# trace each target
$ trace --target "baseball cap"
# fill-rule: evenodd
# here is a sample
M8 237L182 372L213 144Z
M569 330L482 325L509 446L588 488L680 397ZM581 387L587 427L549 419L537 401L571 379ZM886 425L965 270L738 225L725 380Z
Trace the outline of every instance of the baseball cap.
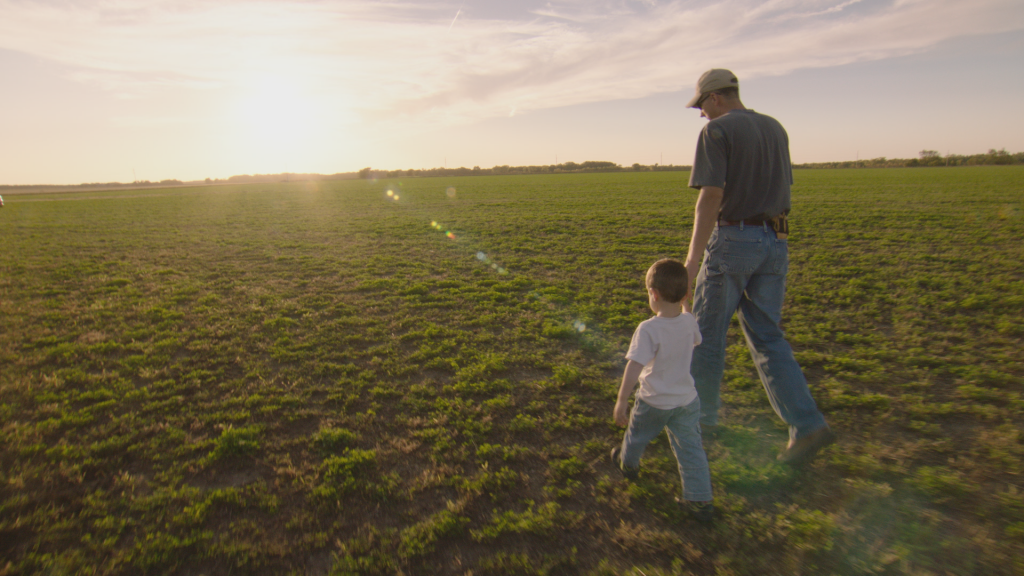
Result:
M703 95L716 90L729 87L739 87L737 76L727 69L711 69L704 73L699 79L696 86L696 95L687 103L686 107L690 108L694 108Z

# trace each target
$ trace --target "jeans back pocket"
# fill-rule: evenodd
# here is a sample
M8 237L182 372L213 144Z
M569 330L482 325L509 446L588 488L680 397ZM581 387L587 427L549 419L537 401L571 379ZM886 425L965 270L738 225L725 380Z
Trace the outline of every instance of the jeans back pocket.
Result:
M765 258L765 244L761 238L725 237L720 240L720 259L717 264L723 273L738 274L752 274L758 269Z

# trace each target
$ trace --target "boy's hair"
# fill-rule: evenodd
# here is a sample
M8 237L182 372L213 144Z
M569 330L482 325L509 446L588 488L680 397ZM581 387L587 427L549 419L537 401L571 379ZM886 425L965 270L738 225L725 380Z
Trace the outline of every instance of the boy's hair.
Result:
M668 303L678 303L688 294L689 284L687 271L683 263L675 259L665 258L654 263L649 269L646 276L646 287L655 289Z

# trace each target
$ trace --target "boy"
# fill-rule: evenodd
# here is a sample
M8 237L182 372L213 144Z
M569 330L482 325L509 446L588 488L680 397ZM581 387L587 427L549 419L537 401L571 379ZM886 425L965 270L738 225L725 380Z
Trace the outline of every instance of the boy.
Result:
M633 336L626 356L627 362L614 411L615 422L622 427L628 425L621 446L611 450L612 461L625 477L632 480L638 475L640 459L647 445L666 428L679 468L683 486L683 500L676 499L682 508L687 509L701 522L710 522L714 516L709 468L699 429L700 403L689 369L693 350L701 341L696 319L682 308L689 286L687 271L682 263L674 259L663 259L654 263L646 273L646 282L650 308L657 315L639 324ZM627 402L638 380L640 385L631 415L627 420Z

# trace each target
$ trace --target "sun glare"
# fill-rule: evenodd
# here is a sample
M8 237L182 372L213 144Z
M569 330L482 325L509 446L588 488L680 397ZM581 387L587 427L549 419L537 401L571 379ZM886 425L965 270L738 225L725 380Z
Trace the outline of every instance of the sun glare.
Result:
M263 73L251 76L239 85L237 95L231 104L232 129L229 135L231 155L238 170L263 173L316 171L338 169L338 159L349 157L351 144L347 136L355 119L348 96L335 89L310 84L308 75L294 74Z
M297 83L281 77L264 78L247 88L239 109L240 118L252 136L269 139L282 145L295 145L298 141L308 138L315 127L317 112L314 99L303 91Z

